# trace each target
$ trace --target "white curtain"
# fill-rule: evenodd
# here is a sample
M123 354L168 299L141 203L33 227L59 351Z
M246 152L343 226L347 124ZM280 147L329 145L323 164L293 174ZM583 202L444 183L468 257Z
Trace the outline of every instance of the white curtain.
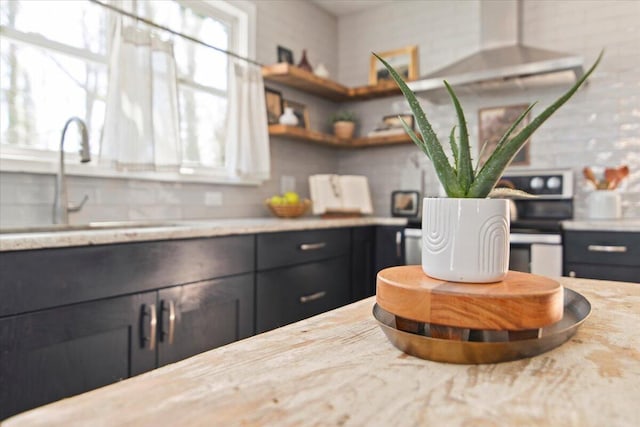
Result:
M268 179L270 174L270 157L268 128L264 90L264 84L260 67L250 63L230 57L230 64L228 94L228 111L226 135L225 160L225 165L230 176L237 177L247 177L261 179Z
M109 83L107 96L105 120L100 155L102 160L115 163L119 169L140 170L177 170L181 162L181 151L180 147L176 69L172 43L160 40L149 31L131 26L125 26L119 21L116 25L109 67Z

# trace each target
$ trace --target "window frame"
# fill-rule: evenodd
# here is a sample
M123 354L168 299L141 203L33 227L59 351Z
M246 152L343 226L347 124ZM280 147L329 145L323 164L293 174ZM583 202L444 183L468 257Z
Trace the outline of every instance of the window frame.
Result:
M220 167L199 167L183 166L176 172L118 170L109 165L100 162L98 157L89 163L80 164L80 156L76 153L65 152L65 174L73 176L77 176L144 180L166 182L181 182L214 183L244 185L259 185L265 180L257 178L229 176L224 165ZM245 57L255 57L256 14L255 5L243 0L236 0L232 3L226 0L176 0L176 2L192 9L199 14L228 22L230 26L229 50ZM46 150L0 145L0 172L47 174L54 174L58 171L59 150ZM108 52L105 56L56 42L38 34L28 33L2 26L0 33L13 42L52 50L57 53L108 66ZM180 78L178 84L197 88L207 93L219 94L227 91L210 90L189 79Z

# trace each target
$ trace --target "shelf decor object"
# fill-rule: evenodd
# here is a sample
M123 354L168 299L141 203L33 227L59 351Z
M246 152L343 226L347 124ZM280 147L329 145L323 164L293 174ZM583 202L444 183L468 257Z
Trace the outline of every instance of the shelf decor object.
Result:
M462 107L452 87L444 80L444 84L450 96L456 112L458 123L450 132L449 140L453 157L449 158L426 116L422 106L401 75L403 69L397 70L384 59L374 53L405 96L421 132L422 138L401 118L402 124L407 134L432 162L436 173L448 198L424 197L422 221L422 269L426 275L440 280L473 283L489 283L504 280L507 275L509 260L509 227L510 221L508 199L490 199L492 191L504 172L535 131L556 111L572 97L593 72L602 58L602 52L588 71L576 81L572 87L528 124L519 129L533 107L533 104L526 108L497 141L493 150L482 164L472 164L467 123Z
M485 285L451 282L431 278L423 273L419 265L387 268L379 272L377 278L376 304L372 313L392 344L402 351L421 358L448 363L494 363L534 356L558 346L569 339L590 314L591 308L589 302L581 295L569 289L565 289L556 281L542 276L510 271L503 281Z

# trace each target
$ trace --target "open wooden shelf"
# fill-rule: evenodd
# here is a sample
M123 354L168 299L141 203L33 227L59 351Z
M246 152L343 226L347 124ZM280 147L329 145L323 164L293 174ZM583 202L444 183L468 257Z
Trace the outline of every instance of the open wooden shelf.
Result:
M402 94L395 83L391 81L387 81L377 85L349 88L331 80L320 77L314 74L287 63L280 63L262 67L262 73L265 80L275 82L326 98L335 101L353 101L380 98Z
M343 148L362 148L367 147L410 143L412 142L408 135L404 134L387 136L371 137L362 137L351 139L340 139L332 135L298 127L275 124L269 126L269 135L289 139L306 141L319 144Z

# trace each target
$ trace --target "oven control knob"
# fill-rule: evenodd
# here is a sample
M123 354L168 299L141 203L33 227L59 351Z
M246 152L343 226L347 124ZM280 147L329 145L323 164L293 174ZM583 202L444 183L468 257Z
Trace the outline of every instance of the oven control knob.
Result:
M544 180L540 177L535 177L531 179L530 183L530 187L534 190L539 190L543 188L544 188Z
M551 189L552 190L556 190L560 188L561 186L561 181L558 177L554 176L555 177L550 177L547 181L547 188Z

